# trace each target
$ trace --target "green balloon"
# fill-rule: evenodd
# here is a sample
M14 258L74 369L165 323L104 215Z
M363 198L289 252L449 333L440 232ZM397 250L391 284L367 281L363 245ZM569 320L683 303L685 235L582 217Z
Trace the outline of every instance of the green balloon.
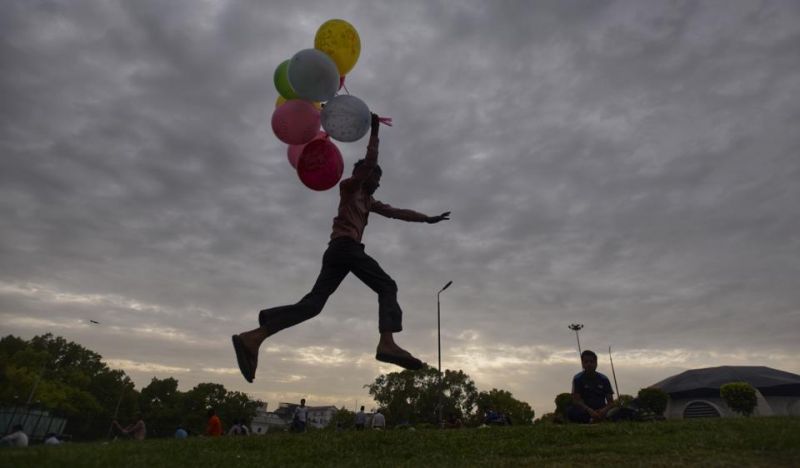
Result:
M281 96L288 100L299 98L290 84L288 76L288 69L290 60L284 60L276 69L274 75L274 83L277 90Z

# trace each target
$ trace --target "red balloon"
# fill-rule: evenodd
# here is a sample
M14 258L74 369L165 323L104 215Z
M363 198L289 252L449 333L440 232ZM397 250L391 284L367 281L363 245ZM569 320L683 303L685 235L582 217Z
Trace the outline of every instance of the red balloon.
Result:
M297 162L303 150L308 143L304 144L298 145L289 145L287 149L287 156L290 163L293 168L297 169ZM312 141L319 139L326 138L328 134L320 130Z
M288 144L293 145L305 144L315 138L320 128L320 113L310 102L302 100L289 100L284 104L276 108L273 113L271 122L272 128L276 136L282 141Z
M297 173L302 183L312 190L322 191L327 190L335 186L342 177L344 165L342 157L340 152L336 145L327 138L316 139L306 145L302 152L297 164Z

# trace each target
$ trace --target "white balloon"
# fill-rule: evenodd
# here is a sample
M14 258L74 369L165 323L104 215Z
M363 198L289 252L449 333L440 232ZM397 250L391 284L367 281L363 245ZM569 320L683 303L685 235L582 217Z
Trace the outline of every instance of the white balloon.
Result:
M304 49L295 54L290 60L288 68L288 76L290 85L297 95L304 99L312 101L327 101L335 95L339 86L339 75L335 62L325 53L316 49Z
M359 140L367 133L370 128L371 122L371 114L369 108L363 101L356 97L351 95L341 95L335 97L326 103L321 113L321 123L323 128L330 136L330 137L343 142L351 142Z

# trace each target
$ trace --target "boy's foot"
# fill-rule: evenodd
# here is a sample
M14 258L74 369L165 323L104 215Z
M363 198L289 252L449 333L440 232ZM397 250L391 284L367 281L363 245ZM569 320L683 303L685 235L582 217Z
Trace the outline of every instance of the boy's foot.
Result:
M408 370L418 370L423 367L423 363L406 351L399 348L397 350L387 351L378 350L376 354L376 360L400 366Z
M232 341L236 356L239 369L246 380L251 383L254 378L257 365L257 355L249 351L242 338L241 335L232 335Z

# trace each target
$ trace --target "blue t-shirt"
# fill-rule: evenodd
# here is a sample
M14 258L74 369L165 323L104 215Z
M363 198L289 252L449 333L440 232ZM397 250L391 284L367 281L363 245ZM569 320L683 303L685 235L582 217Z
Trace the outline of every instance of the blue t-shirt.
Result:
M604 407L607 403L606 395L613 395L613 391L609 379L603 374L596 372L590 377L584 372L580 372L574 376L572 386L573 393L578 393L586 405L593 409L599 409Z

